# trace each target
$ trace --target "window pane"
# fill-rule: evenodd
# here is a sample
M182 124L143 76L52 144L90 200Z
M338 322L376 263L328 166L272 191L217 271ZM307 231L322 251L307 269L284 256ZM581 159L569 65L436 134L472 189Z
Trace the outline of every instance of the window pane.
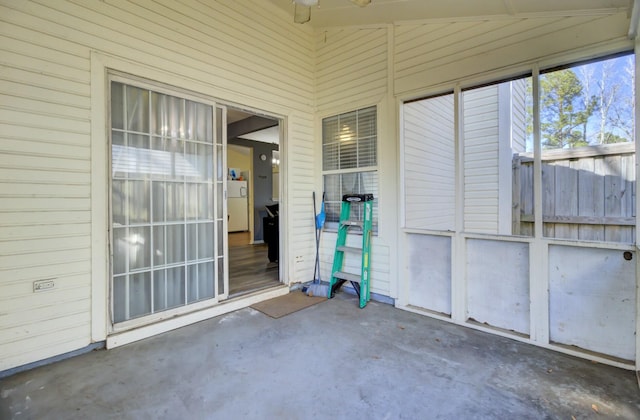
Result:
M198 268L196 264L188 265L187 272L187 278L188 302L190 303L198 300L199 298L198 294L199 290L198 285Z
M153 222L163 222L165 219L165 195L166 183L162 182L154 181L152 183L152 187L153 201L152 206L153 218Z
M546 73L540 76L542 164L542 197L544 236L557 238L629 243L635 242L635 148L633 144L634 110L633 88L634 84L634 55L628 55Z
M187 227L187 261L194 261L198 258L197 253L198 237L197 239L198 229L196 224L188 224Z
M207 105L201 104L197 104L197 108L196 110L197 114L196 121L196 139L200 141L205 141L209 143L213 143L213 122L212 107Z
M114 275L126 273L127 271L127 255L128 251L127 228L113 228L113 273Z
M185 261L185 238L184 234L185 228L181 223L180 225L170 225L166 226L166 237L167 259L167 264L181 263Z
M166 251L165 230L165 226L153 226L153 264L155 267L165 265L166 263Z
M507 235L533 235L533 191L532 154L526 154L526 133L531 130L527 125L532 121L527 104L527 93L530 81L524 78L468 90L463 93L464 198L464 230L468 232Z
M151 246L150 227L129 227L129 235L126 239L129 250L129 271L147 268L150 267L151 261Z
M201 223L197 225L198 227L198 259L213 258L214 254L214 240L213 242L214 234L214 227L213 223Z
M215 278L214 273L214 262L208 262L206 263L201 263L197 265L198 269L199 293L200 299L205 299L214 297L214 282Z
M377 134L377 130L376 107L371 107L366 109L358 111L358 137L361 138L375 137Z
M198 194L199 184L186 184L186 192L187 194L186 199L187 215L186 213L187 220L196 220L198 216Z
M120 322L124 321L128 319L127 314L127 308L128 304L127 295L127 281L128 277L126 275L124 276L113 277L113 298L114 322Z
M124 110L123 91L124 87L121 83L113 82L111 84L111 127L118 129L124 129Z
M179 267L169 268L166 271L167 279L166 277L167 287L167 308L171 308L173 307L185 305L185 269L184 265Z
M408 103L403 106L404 164L404 176L405 226L409 228L440 230L455 230L455 149L454 104L453 94L449 94Z
M151 313L151 272L131 274L129 277L129 303L130 308L129 318L133 318L145 315Z
M127 181L128 187L127 198L128 196L128 201L129 223L145 223L150 221L150 181L135 181Z
M197 104L194 102L185 99L185 110L184 133L184 137L188 139L195 139L196 135L197 117Z
M118 180L112 180L112 220L114 226L120 226L126 224L126 207L127 203L126 196L127 196L126 189L126 181Z
M167 293L166 270L164 269L160 270L155 270L153 273L153 292L154 312L162 311L167 308Z
M126 107L127 111L125 128L130 131L140 132L145 133L149 133L149 91L147 90L131 86L126 86Z
M165 213L167 221L184 221L184 184L182 183L166 182L166 209Z

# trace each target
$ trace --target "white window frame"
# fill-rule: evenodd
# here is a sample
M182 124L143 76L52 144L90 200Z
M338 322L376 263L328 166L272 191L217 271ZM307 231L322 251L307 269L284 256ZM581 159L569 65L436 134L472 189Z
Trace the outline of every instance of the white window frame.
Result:
M373 231L374 235L378 234L379 227L378 218L378 201L380 190L379 165L379 129L378 124L380 109L379 105L366 105L334 114L323 116L320 121L321 133L321 159L322 170L321 168L323 188L326 188L325 180L325 176L336 175L343 175L369 173L373 173L376 178L375 185L373 212ZM357 113L374 108L375 120L375 165L357 167L340 169L334 169L324 170L324 120L332 118L337 118L354 112ZM329 231L337 231L338 225L337 221L326 221L324 228ZM325 203L332 204L336 207L338 218L340 214L340 209L342 193L339 191L340 201L333 201L325 200ZM360 141L360 137L356 137L356 150ZM354 215L354 219L358 217Z

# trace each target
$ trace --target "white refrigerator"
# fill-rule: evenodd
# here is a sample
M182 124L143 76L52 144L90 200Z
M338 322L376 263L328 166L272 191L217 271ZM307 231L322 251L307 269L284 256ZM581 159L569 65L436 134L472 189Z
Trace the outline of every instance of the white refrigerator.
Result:
M248 218L248 200L247 181L228 180L227 183L228 209L228 232L249 231Z

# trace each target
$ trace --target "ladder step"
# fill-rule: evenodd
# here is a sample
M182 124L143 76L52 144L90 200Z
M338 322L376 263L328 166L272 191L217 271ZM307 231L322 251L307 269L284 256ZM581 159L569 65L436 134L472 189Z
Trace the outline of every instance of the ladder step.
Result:
M364 224L363 223L362 221L348 220L343 220L345 221L340 221L341 224L345 226L355 226L360 227L362 228Z
M349 281L354 282L360 283L361 279L361 275L357 274L355 274L339 271L333 272L333 276L337 278Z
M347 252L356 253L360 254L362 252L362 248L358 247L343 246L339 246L336 248L338 251Z

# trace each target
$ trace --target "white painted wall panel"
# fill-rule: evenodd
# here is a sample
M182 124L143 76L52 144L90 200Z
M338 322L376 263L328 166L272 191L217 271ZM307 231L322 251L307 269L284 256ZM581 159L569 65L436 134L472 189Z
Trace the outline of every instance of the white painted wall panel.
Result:
M408 269L408 281L409 285L408 292L408 304L450 316L451 312L451 237L409 234L407 238L407 247L408 251L405 262Z
M467 256L466 270L468 317L480 323L485 323L491 326L524 334L529 334L530 329L529 298L529 244L525 243L507 242L468 239L466 244Z
M289 219L292 227L286 240L292 255L304 255L303 262L289 265L291 280L311 279L313 268L313 227L306 226L309 212L301 212L296 203L309 201L314 182L315 167L313 133L314 69L313 39L310 28L293 24L289 15L273 7L267 1L229 0L206 2L197 0L161 1L142 0L56 1L38 0L0 3L0 64L3 69L0 79L0 307L8 314L0 318L0 371L86 346L91 340L91 181L92 177L91 146L91 51L135 63L138 67L173 75L177 87L201 85L217 99L286 115L290 124L285 149L292 163L288 167ZM54 278L57 286L52 291L33 293L33 280Z
M403 147L405 227L410 228L440 230L454 230L455 200L455 159L453 95L447 95L408 103L403 106Z
M549 250L549 277L550 337L551 341L613 356L626 360L635 360L635 323L636 297L635 270L636 264L634 260L627 261L623 257L623 251L550 245Z

